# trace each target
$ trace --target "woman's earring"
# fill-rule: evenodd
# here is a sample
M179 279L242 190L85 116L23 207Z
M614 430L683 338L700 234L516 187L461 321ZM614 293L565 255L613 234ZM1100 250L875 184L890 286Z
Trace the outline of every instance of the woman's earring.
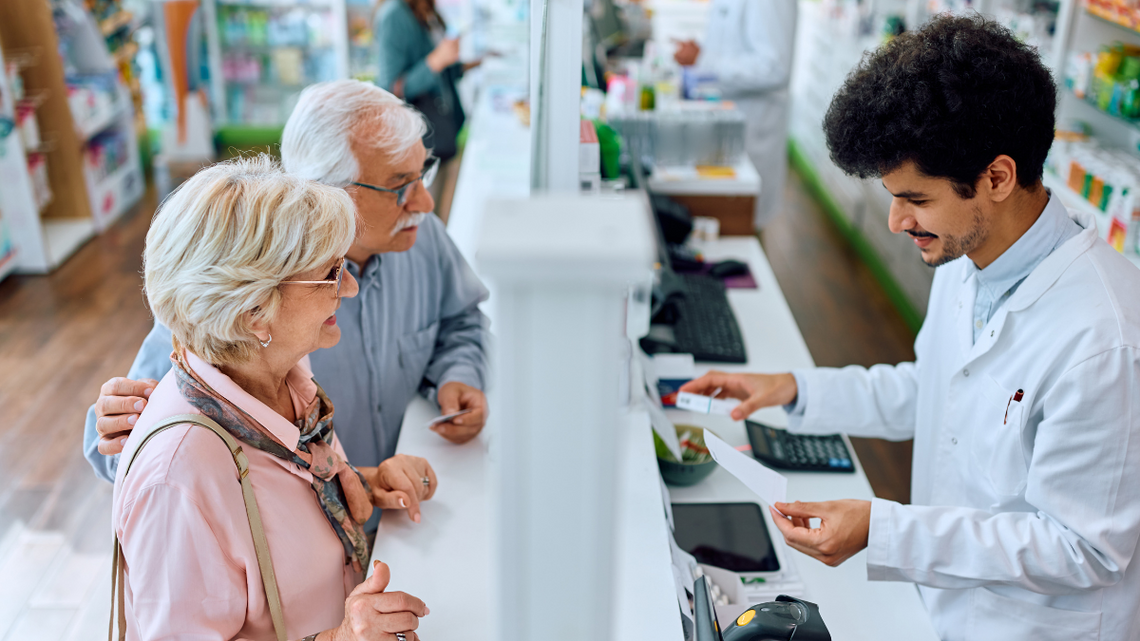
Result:
M263 348L267 348L270 344L272 340L272 336L270 333L269 336L267 340L262 342L259 338L258 340L260 344Z

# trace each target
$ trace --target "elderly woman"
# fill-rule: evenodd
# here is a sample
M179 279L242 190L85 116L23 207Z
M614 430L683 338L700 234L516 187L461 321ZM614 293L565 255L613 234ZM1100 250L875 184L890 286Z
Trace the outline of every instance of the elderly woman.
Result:
M145 291L155 318L170 328L174 338L173 368L156 387L128 443L116 478L112 519L126 565L124 616L126 638L387 640L416 639L415 630L428 609L417 597L386 591L388 568L380 563L369 580L361 582L370 551L362 525L372 513L370 483L383 487L398 474L435 477L425 460L400 456L367 471L350 466L332 428L333 406L310 372L307 354L339 342L336 314L342 297L356 296L359 286L343 265L355 231L354 206L345 191L288 175L264 156L219 164L199 172L162 204L151 225L145 251ZM248 472L275 578L264 580L255 544L259 529L251 525L234 455L220 436L193 422L180 423L143 438L159 424L188 413L213 420L238 443L248 462ZM280 601L282 615L276 623L270 605Z

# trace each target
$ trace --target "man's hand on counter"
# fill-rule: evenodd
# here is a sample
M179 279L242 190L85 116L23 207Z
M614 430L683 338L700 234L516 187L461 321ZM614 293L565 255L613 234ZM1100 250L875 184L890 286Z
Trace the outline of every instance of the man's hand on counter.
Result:
M452 443L461 444L469 441L479 434L485 424L487 415L486 397L482 391L474 387L458 382L452 381L440 387L437 393L437 399L442 416L469 409L473 410L448 422L436 425L430 428Z
M834 568L867 547L872 503L864 500L846 499L826 502L809 502L777 503L771 508L773 520L791 547ZM820 519L820 527L812 528L809 521L814 518Z
M708 396L719 388L721 392L718 396L738 399L743 402L731 411L731 418L738 421L743 420L756 411L765 407L786 405L795 401L797 394L797 385L793 374L731 374L718 371L712 371L683 385L679 391Z

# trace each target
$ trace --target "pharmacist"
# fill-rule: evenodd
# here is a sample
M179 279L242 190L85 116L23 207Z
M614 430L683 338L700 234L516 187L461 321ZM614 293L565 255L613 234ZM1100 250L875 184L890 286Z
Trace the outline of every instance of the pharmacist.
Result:
M977 17L938 17L917 32L905 33L863 61L836 95L823 122L832 158L846 173L879 179L893 197L888 221L892 232L909 234L935 272L925 323L915 341L915 363L809 370L774 375L710 373L682 388L699 394L720 387L743 402L732 414L738 421L763 406L785 405L793 431L914 440L912 506L880 499L778 504L774 519L790 546L832 566L865 549L869 579L916 582L939 636L946 641L1140 639L1140 568L1131 566L1140 533L1140 271L1098 237L1092 218L1068 210L1041 185L1043 166L1054 133L1055 84L1034 49L1017 41L1006 29Z
M796 26L796 0L712 0L709 5L706 36L702 45L692 41L680 42L674 56L678 63L715 76L723 98L734 101L747 118L745 150L761 177L761 191L754 216L754 225L758 230L782 211L784 186L787 169L788 87L793 54L793 43Z

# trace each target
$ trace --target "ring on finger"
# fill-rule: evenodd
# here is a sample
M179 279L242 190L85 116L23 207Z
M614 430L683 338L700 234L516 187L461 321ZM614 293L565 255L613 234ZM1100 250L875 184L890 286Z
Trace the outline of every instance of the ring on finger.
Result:
M398 641L407 641L405 633L401 632L397 632L399 633L395 633L395 635Z
M426 476L424 476L421 480L424 487L430 489L431 485L430 478Z

